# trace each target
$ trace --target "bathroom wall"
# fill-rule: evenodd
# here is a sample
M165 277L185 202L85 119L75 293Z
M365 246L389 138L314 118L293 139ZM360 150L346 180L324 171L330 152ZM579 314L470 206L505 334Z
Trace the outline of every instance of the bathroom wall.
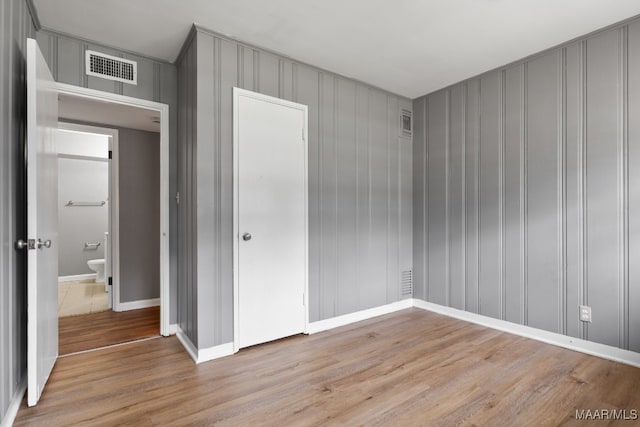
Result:
M104 247L103 240L104 232L108 231L108 200L109 180L107 158L108 136L62 131L58 132L59 159L58 164L59 199L58 206L59 230L59 277L94 273L86 266L89 259L104 258ZM79 207L66 205L70 200L77 202L90 202L107 201L104 206ZM84 249L84 243L101 243L97 249ZM103 157L83 158L78 156L101 155ZM95 147L106 148L97 153ZM67 147L75 142L74 147Z
M120 302L127 302L151 299L160 297L160 217L159 213L160 199L160 173L159 169L160 141L158 133L122 128L118 128L119 190L120 284Z

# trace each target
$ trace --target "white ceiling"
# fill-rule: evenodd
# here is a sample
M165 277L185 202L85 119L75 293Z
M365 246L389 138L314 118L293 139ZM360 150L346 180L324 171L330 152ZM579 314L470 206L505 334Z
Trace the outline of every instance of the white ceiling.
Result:
M414 98L561 43L640 13L640 0L308 0L50 0L33 0L41 22L44 27L153 57L174 61L193 23L316 66L363 81L398 94Z
M149 131L154 132L160 132L159 115L157 111L100 101L84 98L65 95L59 95L58 110L59 119L91 123L109 125L106 127L119 127Z

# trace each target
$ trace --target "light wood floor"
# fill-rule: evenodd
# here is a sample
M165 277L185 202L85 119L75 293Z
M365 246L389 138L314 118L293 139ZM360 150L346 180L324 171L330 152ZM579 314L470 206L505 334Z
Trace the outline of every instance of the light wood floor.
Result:
M417 309L411 309L310 336L299 336L243 350L233 356L195 365L175 337L156 339L63 358L58 361L38 407L26 408L23 401L15 425L67 426L72 425L224 425L235 426L378 425L382 426L427 425L453 426L586 425L573 419L576 409L640 409L640 369L582 354ZM607 425L601 421L591 425ZM618 425L634 425L627 421Z
M142 309L120 312L115 312L110 310L96 313L59 318L59 355L65 355L81 351L99 348L120 343L133 341L159 335L160 331L160 321L159 306Z

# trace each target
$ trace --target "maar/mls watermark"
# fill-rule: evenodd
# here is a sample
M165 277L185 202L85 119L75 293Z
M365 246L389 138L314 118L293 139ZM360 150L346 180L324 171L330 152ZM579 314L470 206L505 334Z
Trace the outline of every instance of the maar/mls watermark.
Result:
M638 409L629 409L631 410L623 409L576 409L576 420L638 420L639 416L638 413Z

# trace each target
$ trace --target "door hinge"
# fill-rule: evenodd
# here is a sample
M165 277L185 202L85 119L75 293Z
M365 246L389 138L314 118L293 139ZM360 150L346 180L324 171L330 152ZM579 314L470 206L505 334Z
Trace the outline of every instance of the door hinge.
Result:
M175 197L176 201L176 204L179 205L180 203L180 194L181 193L177 192Z
M112 150L109 150L108 153L108 159L112 159L113 155L113 154Z
M109 277L108 280L108 286L112 286L113 282L113 281L112 277Z
M301 133L302 133L301 138L302 136L302 142L306 141L305 140L305 130L306 129L302 128Z

